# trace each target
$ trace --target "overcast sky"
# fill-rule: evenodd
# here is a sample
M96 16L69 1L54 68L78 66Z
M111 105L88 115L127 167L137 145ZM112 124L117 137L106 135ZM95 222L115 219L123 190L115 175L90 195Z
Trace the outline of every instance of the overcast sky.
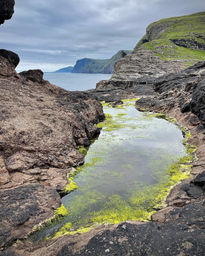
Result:
M84 57L97 58L109 58L119 50L124 49L133 49L138 41L145 33L146 28L150 23L166 17L179 16L189 14L196 12L205 11L205 0L16 0L15 11L13 18L0 27L0 47L11 50L19 54L21 61L17 70L24 70L32 68L39 68L45 71L52 71L62 67L75 64L76 60Z

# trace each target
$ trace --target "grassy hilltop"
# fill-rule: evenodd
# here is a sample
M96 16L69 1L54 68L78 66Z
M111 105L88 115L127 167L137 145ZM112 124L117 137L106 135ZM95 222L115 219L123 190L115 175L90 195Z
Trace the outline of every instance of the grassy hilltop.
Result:
M205 59L205 12L198 13L186 16L176 17L165 19L160 20L151 24L147 27L146 34L139 42L135 47L134 52L135 52L139 49L148 49L153 51L155 55L159 56L162 60L174 60L178 59L184 61L188 66L192 64Z

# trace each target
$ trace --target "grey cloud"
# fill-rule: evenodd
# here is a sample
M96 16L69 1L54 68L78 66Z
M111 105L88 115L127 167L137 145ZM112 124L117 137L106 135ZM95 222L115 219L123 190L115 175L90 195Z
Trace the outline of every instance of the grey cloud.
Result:
M1 47L15 51L20 55L21 60L20 69L34 67L46 70L54 69L56 67L74 64L76 60L83 57L102 58L106 58L110 57L116 52L121 49L133 49L138 40L144 35L146 26L150 23L159 19L167 17L189 14L195 12L205 10L205 2L200 0L107 0L17 0L13 18L4 25L0 27L0 41Z

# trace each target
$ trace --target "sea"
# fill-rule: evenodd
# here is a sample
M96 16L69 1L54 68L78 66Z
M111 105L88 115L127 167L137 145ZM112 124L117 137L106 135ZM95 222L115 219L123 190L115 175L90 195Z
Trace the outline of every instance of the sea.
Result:
M111 74L94 74L74 73L44 73L44 79L49 81L49 82L67 90L72 91L82 91L91 89L95 89L96 85L96 83L100 81L101 80L107 80L111 78Z

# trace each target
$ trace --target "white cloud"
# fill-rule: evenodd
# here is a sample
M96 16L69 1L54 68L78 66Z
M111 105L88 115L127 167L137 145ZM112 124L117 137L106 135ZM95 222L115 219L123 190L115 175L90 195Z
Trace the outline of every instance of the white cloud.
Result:
M46 63L40 62L42 63L25 62L19 62L21 63L17 66L16 71L19 72L30 69L40 69L44 71L45 72L52 72L62 68L65 67L65 64L56 64ZM70 66L69 63L68 66Z
M27 49L21 49L21 51L26 52L38 53L43 54L54 55L58 55L63 53L63 51L59 50L53 50L39 49L34 49L31 48Z

